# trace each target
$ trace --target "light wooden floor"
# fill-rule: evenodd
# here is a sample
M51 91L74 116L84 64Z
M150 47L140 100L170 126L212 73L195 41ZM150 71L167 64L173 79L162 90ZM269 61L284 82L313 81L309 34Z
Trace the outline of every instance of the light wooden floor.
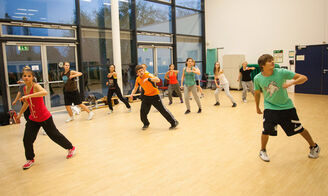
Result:
M132 113L127 113L123 103L115 106L113 114L107 116L107 108L95 110L95 118L91 121L86 120L87 116L85 112L78 116L78 119L70 123L64 123L67 113L54 113L55 122L58 128L77 148L76 156L69 160L65 159L66 151L51 141L47 136L39 135L35 143L36 159L36 164L28 170L24 171L20 168L25 162L24 150L22 140L24 124L0 127L0 195L136 195L184 195L324 195L328 195L328 159L327 155L328 137L328 96L297 94L289 94L295 103L303 126L307 128L321 148L320 158L313 160L307 157L309 150L306 141L299 135L288 138L280 128L277 137L271 137L268 146L268 152L271 159L270 163L262 162L258 156L262 126L262 116L256 114L254 99L248 94L248 103L241 103L241 91L231 91L239 106L233 108L224 93L220 94L221 106L214 107L214 90L205 90L205 98L201 99L203 106L203 114L197 114L197 105L192 101L192 114L184 115L185 105L179 103L176 97L173 105L167 106L180 123L178 130L168 131L169 125L158 112L151 110L149 117L151 124L149 130L141 131L142 124L139 118L140 102L132 103ZM168 98L164 98L164 104L168 104Z

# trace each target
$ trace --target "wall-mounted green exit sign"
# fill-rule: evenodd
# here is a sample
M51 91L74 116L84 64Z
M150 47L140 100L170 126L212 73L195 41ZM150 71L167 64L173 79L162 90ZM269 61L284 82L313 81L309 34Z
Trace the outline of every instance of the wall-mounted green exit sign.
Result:
M18 50L21 51L29 51L29 46L18 46Z

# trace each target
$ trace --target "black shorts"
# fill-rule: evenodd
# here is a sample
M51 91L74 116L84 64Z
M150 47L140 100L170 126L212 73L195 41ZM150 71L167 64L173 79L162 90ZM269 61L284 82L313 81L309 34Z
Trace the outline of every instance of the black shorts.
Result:
M197 86L201 85L200 84L199 80L197 80L195 81Z
M281 110L274 110L266 109L264 110L263 119L263 126L264 130L262 133L265 135L277 136L277 125L280 125L285 132L287 136L291 136L302 132L304 129L300 122L295 108L291 108L293 109Z
M71 103L74 103L74 105L78 105L82 103L82 101L80 95L78 91L75 91L71 92L64 92L64 98L65 106L69 106L73 104Z

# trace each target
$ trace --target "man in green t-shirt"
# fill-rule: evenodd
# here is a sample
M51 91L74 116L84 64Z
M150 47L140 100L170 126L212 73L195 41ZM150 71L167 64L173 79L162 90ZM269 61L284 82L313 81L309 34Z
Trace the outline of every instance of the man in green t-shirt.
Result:
M303 75L295 73L285 69L278 69L274 67L273 57L267 53L258 58L258 63L262 72L255 76L254 80L254 84L256 108L258 114L263 114L259 106L261 91L264 96L264 104L263 125L264 129L262 133L261 142L260 158L264 161L269 162L270 160L266 152L266 146L270 135L275 137L277 134L276 126L279 124L285 132L287 136L291 136L300 133L310 146L309 158L319 158L320 147L313 141L311 136L307 130L303 128L302 124L300 122L295 108L292 101L288 96L286 89L291 86L294 85L302 84L307 81L307 77ZM294 81L286 83L286 80L292 80Z

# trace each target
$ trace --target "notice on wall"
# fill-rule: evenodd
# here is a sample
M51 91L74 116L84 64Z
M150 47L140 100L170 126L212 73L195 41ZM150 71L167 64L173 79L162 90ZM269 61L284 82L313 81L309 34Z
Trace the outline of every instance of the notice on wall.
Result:
M275 64L276 63L283 63L283 50L273 50L273 55Z
M39 71L39 65L32 65L31 68L33 71Z
M296 55L296 61L305 61L305 55Z
M295 51L289 51L289 58L294 58L295 56Z

